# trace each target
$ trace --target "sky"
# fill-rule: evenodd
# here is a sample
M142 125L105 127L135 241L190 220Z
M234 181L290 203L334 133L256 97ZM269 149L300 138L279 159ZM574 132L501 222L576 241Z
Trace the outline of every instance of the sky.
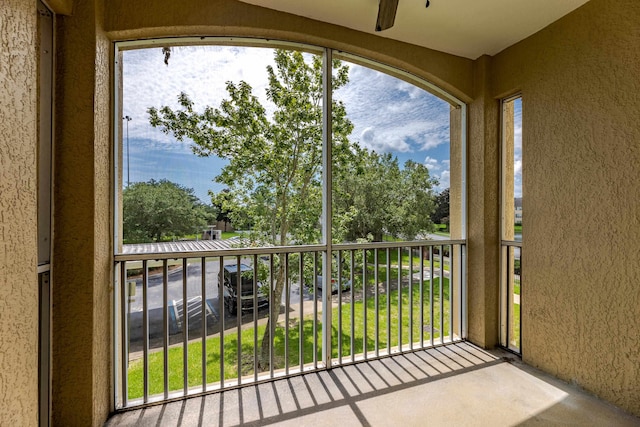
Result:
M514 102L514 197L518 198L523 196L522 175L522 98L517 98Z
M217 107L226 96L225 83L231 81L237 83L241 80L248 82L270 116L275 108L266 98L267 79L266 66L273 65L273 50L269 48L214 46L184 46L172 48L169 65L165 65L161 48L128 50L123 52L123 116L131 117L130 121L124 122L123 137L123 182L135 182L166 179L194 189L196 195L205 203L209 203L208 190L219 192L224 188L213 180L227 161L214 157L201 158L192 154L189 141L180 142L149 125L148 107L178 107L177 97L180 92L186 92L195 103L195 109L201 111L207 105ZM398 158L401 164L410 159L426 165L431 175L439 180L436 192L449 187L449 104L414 85L372 69L349 63L349 83L335 92L333 97L345 103L348 116L355 126L350 138L365 147L380 153L390 152ZM516 140L521 134L521 127L516 123ZM516 159L516 173L520 170Z

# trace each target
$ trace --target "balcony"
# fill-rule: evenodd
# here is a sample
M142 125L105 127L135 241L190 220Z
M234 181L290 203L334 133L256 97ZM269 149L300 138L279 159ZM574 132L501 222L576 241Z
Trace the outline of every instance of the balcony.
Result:
M268 248L192 247L186 252L179 244L160 253L155 246L129 247L115 259L118 275L117 328L117 411L106 426L149 425L262 425L275 423L321 425L422 425L428 420L429 425L518 425L536 422L548 425L637 425L637 419L579 390L522 363L517 354L520 349L520 267L521 244L505 244L502 317L504 350L486 351L466 341L465 241L424 241L333 245L329 258L324 245Z
M208 425L228 426L243 425L365 425L489 425L494 426L517 425L600 425L637 426L638 419L573 387L524 364L514 354L503 351L486 352L466 342L460 342L310 373L302 375L119 413L106 422L108 427L139 425L185 426Z

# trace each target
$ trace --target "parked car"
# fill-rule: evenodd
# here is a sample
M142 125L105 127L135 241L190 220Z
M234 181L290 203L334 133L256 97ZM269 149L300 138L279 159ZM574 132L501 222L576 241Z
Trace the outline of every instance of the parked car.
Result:
M344 278L343 277L341 289L341 293L347 291L351 289L351 281ZM339 292L339 288L337 279L333 278L331 280L331 288L332 294L336 294ZM316 278L316 287L321 293L323 284L323 276L319 275Z
M254 308L254 299L253 268L245 264L230 264L224 266L221 275L220 282L223 283L223 294L225 309L234 316L237 312L238 266L240 271L241 305L242 311ZM268 296L260 290L264 287L257 281L255 288L257 295L257 304L258 308L266 307L269 303Z

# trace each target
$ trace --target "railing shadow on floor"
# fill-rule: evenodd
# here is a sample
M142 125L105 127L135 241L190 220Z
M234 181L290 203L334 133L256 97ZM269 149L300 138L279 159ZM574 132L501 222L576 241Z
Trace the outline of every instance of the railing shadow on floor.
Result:
M361 425L369 425L357 404L363 400L381 396L495 365L506 361L466 342L460 342L427 349L353 364L244 387L118 413L107 422L106 427L134 425L163 426L209 426L262 425L287 421L328 410L343 407L348 408Z

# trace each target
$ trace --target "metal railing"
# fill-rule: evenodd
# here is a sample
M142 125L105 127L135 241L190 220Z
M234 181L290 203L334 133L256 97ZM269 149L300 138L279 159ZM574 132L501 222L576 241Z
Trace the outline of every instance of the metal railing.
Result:
M216 250L212 251L115 255L116 279L116 406L124 408L268 381L273 379L462 340L466 336L465 240L431 241L332 245L330 278L322 276L324 245Z
M522 250L522 241L502 241L501 256L502 263L501 292L501 345L507 349L521 355L522 351L522 322L521 318L522 296L522 282L521 278L522 264L521 260Z

